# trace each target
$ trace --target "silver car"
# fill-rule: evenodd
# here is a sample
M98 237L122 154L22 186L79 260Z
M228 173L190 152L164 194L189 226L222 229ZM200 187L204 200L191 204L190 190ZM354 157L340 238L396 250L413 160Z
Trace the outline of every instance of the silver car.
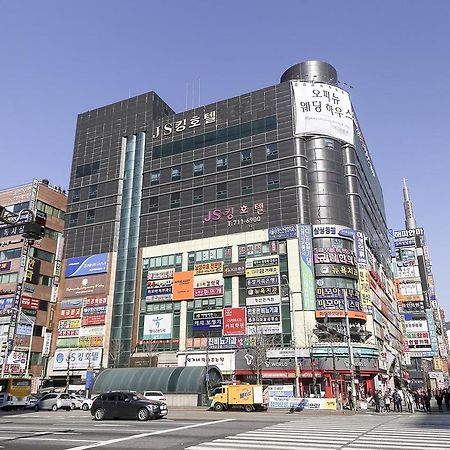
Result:
M64 393L49 393L40 398L34 405L34 411L45 410L51 410L56 411L60 409L70 410L72 403L68 394Z

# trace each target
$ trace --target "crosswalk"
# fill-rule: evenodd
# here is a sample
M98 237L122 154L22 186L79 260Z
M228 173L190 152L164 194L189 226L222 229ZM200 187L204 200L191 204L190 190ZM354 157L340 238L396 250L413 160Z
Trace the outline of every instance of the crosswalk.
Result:
M450 420L444 421L433 421L430 416L420 414L405 416L397 415L383 416L375 415L337 416L324 416L308 417L227 436L186 448L186 450L221 450L230 449L249 450L254 449L293 450L297 449L306 450L439 450L450 449Z

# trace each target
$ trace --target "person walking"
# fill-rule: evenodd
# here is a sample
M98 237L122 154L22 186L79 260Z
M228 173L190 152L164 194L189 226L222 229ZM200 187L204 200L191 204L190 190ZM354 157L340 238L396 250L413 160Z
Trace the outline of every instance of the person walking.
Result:
M438 407L439 412L443 412L443 401L444 397L441 391L436 391L435 397Z
M449 410L450 408L450 392L448 388L444 390L444 398L446 409Z
M401 412L402 412L402 409L401 398L397 390L395 390L392 396L393 401L394 405L394 411Z
M423 394L425 410L427 413L431 413L431 405L430 400L431 402L431 394L426 392Z
M385 411L387 412L391 412L390 406L391 402L391 400L389 392L387 391L384 396Z
M373 396L373 398L375 405L375 409L377 413L380 413L380 392L377 390L376 390Z

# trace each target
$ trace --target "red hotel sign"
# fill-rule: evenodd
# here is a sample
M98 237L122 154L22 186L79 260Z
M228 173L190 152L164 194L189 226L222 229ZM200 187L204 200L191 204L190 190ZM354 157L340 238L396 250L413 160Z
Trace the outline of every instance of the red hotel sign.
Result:
M223 329L223 335L246 335L246 307L239 307L237 308L224 308Z

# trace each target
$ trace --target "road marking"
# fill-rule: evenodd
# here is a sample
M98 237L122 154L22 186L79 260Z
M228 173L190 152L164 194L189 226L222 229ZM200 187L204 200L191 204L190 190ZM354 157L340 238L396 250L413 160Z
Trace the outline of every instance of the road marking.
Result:
M208 422L190 425L163 430L154 431L154 432L143 433L122 438L112 439L112 440L100 442L92 445L76 447L68 449L66 450L83 450L91 448L114 444L116 443L134 439L137 439L154 435L165 434L170 432L174 432L182 430L204 426L212 425L220 423L235 421L235 419L222 419L224 420L219 420Z
M131 426L128 424L97 424L93 426L97 427L127 427Z

